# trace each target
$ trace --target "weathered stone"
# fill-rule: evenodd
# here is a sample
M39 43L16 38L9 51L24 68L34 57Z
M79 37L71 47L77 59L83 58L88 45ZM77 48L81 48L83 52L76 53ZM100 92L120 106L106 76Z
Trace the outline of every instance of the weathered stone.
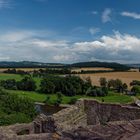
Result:
M86 100L79 100L76 104L69 107L60 111L52 116L48 116L41 114L31 123L27 124L17 124L9 126L4 127L0 127L0 140L56 140L140 140L140 108L127 105L101 103L94 100L90 100L84 99Z

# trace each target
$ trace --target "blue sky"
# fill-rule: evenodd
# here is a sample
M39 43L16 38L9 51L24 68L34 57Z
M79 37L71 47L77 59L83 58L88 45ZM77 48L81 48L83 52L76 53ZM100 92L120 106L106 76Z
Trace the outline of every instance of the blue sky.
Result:
M140 11L139 4L140 6L140 1L136 0L68 0L0 0L0 61L18 61L27 60L32 61L51 62L55 62L70 63L82 61L112 61L124 63L139 63L140 57Z

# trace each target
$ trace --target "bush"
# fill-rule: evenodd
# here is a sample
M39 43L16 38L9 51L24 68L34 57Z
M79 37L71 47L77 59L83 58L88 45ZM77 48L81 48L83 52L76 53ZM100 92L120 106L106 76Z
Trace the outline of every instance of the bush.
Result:
M98 97L102 96L102 97L107 95L108 93L108 89L105 87L100 88L96 87L91 87L87 90L86 94L87 96L91 96L95 97L98 96Z
M13 90L17 89L16 82L16 80L14 79L7 79L9 80L4 80L0 81L0 86L4 87L5 89L9 89Z
M96 89L90 87L87 91L86 94L88 96L92 96L96 97L97 95Z
M17 82L17 88L20 90L31 91L35 91L36 87L36 84L34 80L30 77L26 76L26 77L21 80L22 81Z
M47 96L44 102L45 104L49 105L50 103L50 96Z
M36 110L35 112L34 102L31 100L27 98L22 98L16 95L9 93L5 92L4 90L0 90L0 108L3 109L1 110L7 114L20 113L26 114L28 116L32 119L33 118L36 116Z
M61 92L58 92L57 94L57 98L54 104L55 106L59 106L62 102L62 98L63 96Z
M69 102L70 105L71 103L71 105L76 103L77 102L77 98L71 98Z
M136 94L140 93L140 86L133 86L131 90L131 91L136 93Z
M27 123L31 122L31 118L28 116L22 113L14 113L16 114L4 115L0 115L0 126L5 125L9 125L17 123Z

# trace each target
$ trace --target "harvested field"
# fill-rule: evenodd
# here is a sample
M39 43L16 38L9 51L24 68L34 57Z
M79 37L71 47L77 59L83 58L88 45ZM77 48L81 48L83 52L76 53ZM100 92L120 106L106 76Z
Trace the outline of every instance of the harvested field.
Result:
M112 71L114 69L109 68L99 67L95 67L91 68L93 67L89 68L86 68L82 67L84 68L74 68L70 71L75 72L81 72L82 70L85 71Z
M44 68L16 68L16 70L22 70L27 72L37 70L42 69L46 69ZM0 68L0 72L2 72L8 70L8 68ZM9 69L14 69L12 68L11 68Z
M130 82L134 80L140 80L140 72L110 72L108 73L103 73L89 74L79 74L79 76L83 79L87 78L85 77L90 77L92 81L92 84L95 85L99 86L99 80L101 77L105 77L107 80L114 79L118 79L122 80L122 82L126 83L129 87Z

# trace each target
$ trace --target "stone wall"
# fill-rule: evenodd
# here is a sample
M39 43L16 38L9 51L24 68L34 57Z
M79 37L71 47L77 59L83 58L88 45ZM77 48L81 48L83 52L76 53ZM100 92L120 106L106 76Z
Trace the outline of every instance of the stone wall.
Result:
M116 121L123 121L123 120L127 121L131 120L140 119L140 108L126 105L126 106L121 105L117 104L110 104L104 103L100 103L94 100L84 100L85 110L85 111L87 115L87 123L88 125L103 124L107 122Z
M76 103L76 104L69 107L60 111L57 113L51 116L46 116L42 114L37 117L32 123L26 124L18 124L4 127L0 127L0 140L34 140L32 139L41 140L45 140L43 139L52 140L66 140L66 136L72 138L68 140L75 140L75 138L80 137L85 139L85 135L87 139L90 133L90 137L99 137L103 140L106 136L107 140L110 136L112 140L112 136L116 137L121 134L122 135L124 135L126 131L130 132L126 129L129 123L129 128L134 127L134 132L138 130L140 131L140 125L139 125L137 126L138 122L140 124L140 120L138 120L136 124L134 120L136 120L140 118L140 108L136 107L129 106L127 105L125 106L117 104L113 104L101 103L95 100L90 100L84 99L80 100ZM116 135L113 135L114 132L117 127ZM21 135L23 130L24 133L25 131L25 135ZM132 122L131 120L133 120L133 124ZM126 128L123 127L126 126ZM111 123L113 122L114 124ZM125 126L124 124L125 121ZM94 126L92 127L89 126Z
M87 116L85 112L84 100L78 100L76 104L71 106L67 108L62 110L55 114L53 116L54 119L57 124L58 127L62 129L64 128L65 129L71 129L73 127L78 127L79 125L82 126L80 125L84 126L87 125Z

